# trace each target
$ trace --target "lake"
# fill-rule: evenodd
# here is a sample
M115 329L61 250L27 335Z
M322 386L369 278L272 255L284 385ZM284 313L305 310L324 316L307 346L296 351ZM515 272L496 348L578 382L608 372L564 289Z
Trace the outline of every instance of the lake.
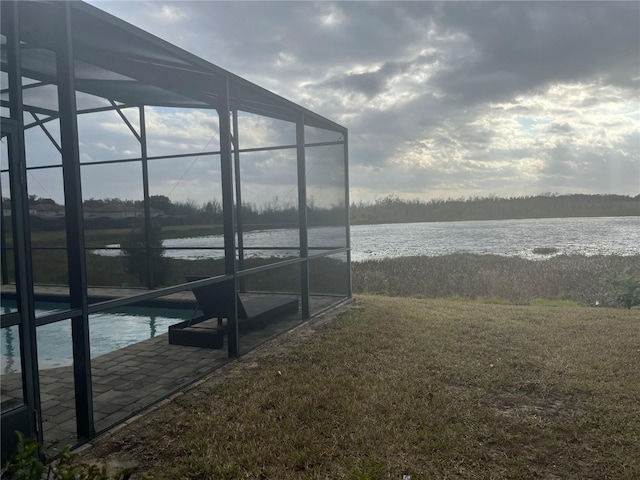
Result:
M357 261L415 255L437 256L460 252L482 254L493 254L534 259L542 257L533 253L535 247L556 247L559 254L606 255L620 255L624 256L640 254L640 217L585 217L579 218L562 218L447 222L352 226L352 260Z
M460 252L514 256L533 259L547 258L533 253L535 247L556 247L559 254L604 255L631 255L640 254L640 216L628 217L595 217L439 222L351 226L352 261L356 261L418 255L437 256ZM257 230L244 233L244 244L255 249L245 251L245 257L296 256L296 250L287 250L298 243L298 232L294 229L278 229L274 230ZM223 236L216 236L170 239L164 242L166 256L185 259L222 258ZM344 245L344 228L329 227L309 228L310 245L339 248ZM118 250L97 250L96 253L107 255L120 255ZM268 246L280 247L282 250L260 250ZM219 250L206 250L201 247L215 247ZM170 250L177 247L191 250Z

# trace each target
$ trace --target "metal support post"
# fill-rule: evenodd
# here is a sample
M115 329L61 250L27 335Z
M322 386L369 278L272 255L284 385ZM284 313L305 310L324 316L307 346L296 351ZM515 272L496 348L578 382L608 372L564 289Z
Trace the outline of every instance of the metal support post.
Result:
M233 129L234 151L235 185L236 211L236 224L238 256L238 269L242 270L244 267L243 214L242 199L241 186L239 140L238 113L237 108L232 111L233 117ZM244 291L244 278L240 278L240 291Z
M58 28L59 36L56 46L56 52L59 110L66 223L70 308L80 310L81 314L71 318L72 332L77 433L79 438L93 438L95 431L93 413L89 330L86 269L84 250L84 227L82 201L79 150L73 46L71 31L71 5L65 2L59 5L60 18Z
M7 285L9 283L8 272L7 260L7 256L6 231L4 209L2 207L2 216L0 222L0 258L1 280L3 285ZM2 193L1 180L0 183L0 200L2 197Z
M7 31L3 32L7 39L6 50L8 67L9 103L12 127L11 132L12 139L8 144L8 156L12 210L13 241L17 302L20 317L22 376L26 404L31 411L33 421L29 424L30 430L25 434L34 434L39 444L43 443L41 420L40 388L38 370L32 263L25 146L21 56L18 2L9 2L5 5L10 8L10 20L7 25Z
M145 233L145 246L147 274L147 288L152 290L155 286L155 281L153 273L153 267L152 262L153 256L151 253L151 218L149 194L148 160L145 115L144 106L139 106L140 135L139 139L141 147L143 190L144 223Z
M344 179L345 201L345 215L346 237L347 254L348 296L352 297L352 286L351 263L351 249L350 226L350 206L349 183L349 166L348 143L348 133L346 130L343 135L344 143Z
M298 178L298 195L299 225L300 257L305 260L300 264L301 272L300 282L301 292L301 302L302 318L306 319L310 318L310 298L308 246L308 226L306 184L306 150L305 152L304 114L301 112L296 121L297 170Z
M221 169L222 196L224 239L225 263L225 274L234 276L233 286L234 292L232 298L236 299L237 285L235 254L234 207L233 161L231 155L230 112L228 79L225 79L224 90L220 93L218 110L219 120L220 153ZM228 342L228 354L230 358L239 356L238 316L237 304L234 300L231 314L227 320Z

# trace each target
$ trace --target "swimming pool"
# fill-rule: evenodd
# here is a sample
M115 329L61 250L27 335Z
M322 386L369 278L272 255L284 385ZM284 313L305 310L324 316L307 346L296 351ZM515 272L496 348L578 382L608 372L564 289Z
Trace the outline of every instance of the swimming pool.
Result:
M194 311L178 309L135 307L122 307L117 310L90 315L89 322L91 357L93 358L144 340L166 333L171 325L192 317ZM71 320L65 320L36 328L39 369L45 369L72 365L73 361L71 333ZM18 339L18 326L13 326L0 329L0 374L15 373L20 372L20 347ZM55 310L58 305L49 303L38 303L36 316L43 315L45 311ZM3 309L10 309L3 301Z

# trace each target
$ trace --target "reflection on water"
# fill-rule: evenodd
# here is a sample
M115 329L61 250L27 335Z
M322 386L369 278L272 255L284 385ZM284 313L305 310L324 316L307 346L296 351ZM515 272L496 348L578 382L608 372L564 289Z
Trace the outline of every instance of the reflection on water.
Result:
M460 252L512 256L535 259L544 258L533 253L533 249L539 247L557 247L560 254L605 255L640 255L640 217L603 217L444 222L368 225L351 226L352 261L359 261L404 256L437 256ZM256 249L245 251L245 258L298 256L298 251L293 249L298 243L298 231L294 229L252 231L244 237L245 246ZM165 248L190 248L186 250L168 250L164 253L169 257L185 259L223 258L223 236L208 236L204 237L170 239L163 242ZM345 229L340 227L309 228L309 247L340 248L346 246ZM100 255L120 255L118 250L95 250ZM278 247L283 250L260 250L260 247ZM220 248L217 250L206 250L201 247Z
M559 254L606 255L640 255L640 217L598 217L593 218L532 219L419 223L353 226L351 231L352 261L359 261L406 256L438 256L461 252L479 254L491 254L536 259L549 257L534 254L533 249L539 247L556 247Z
M299 255L299 229L271 229L269 230L257 230L248 232L243 235L243 242L245 249L244 258L266 258L273 257L280 258L295 257ZM217 259L224 258L224 238L221 234L208 236L170 239L163 240L163 246L166 250L165 255L171 258L194 260L193 259L213 258ZM346 247L346 227L314 227L308 229L308 242L310 248L328 250ZM105 256L120 256L120 250L97 249L92 253ZM107 247L119 248L119 244L112 244ZM176 248L185 248L189 250L170 250ZM214 250L208 250L204 248L214 248Z

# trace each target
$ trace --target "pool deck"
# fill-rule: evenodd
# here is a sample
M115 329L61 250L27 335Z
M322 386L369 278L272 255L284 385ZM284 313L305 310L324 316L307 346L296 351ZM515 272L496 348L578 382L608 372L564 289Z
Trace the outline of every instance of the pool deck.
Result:
M91 359L91 371L95 427L97 433L105 431L150 406L206 376L228 362L226 338L223 349L214 349L169 345L167 333ZM52 454L64 446L76 444L75 398L72 366L39 370L43 428L45 448ZM280 316L266 323L264 327L240 332L240 353L246 353L262 343L304 322L298 313ZM22 388L20 374L13 373L0 376L2 411L22 402ZM312 311L321 311L337 302L335 297L312 296L311 301ZM174 297L178 301L194 300L191 292L182 292ZM102 296L109 297L110 292L101 291Z
M168 345L167 333L159 336L92 359L91 365L94 414L96 431L101 431L133 415L143 408L160 400L176 389L193 382L227 362L227 349L210 349ZM66 445L76 443L75 397L72 366L39 370L44 438L46 448L52 453ZM20 374L1 375L1 383L3 409L11 404L21 404L22 396Z
M111 287L87 287L87 295L91 303L111 299L130 297L154 291L143 288ZM56 300L60 301L69 297L69 286L37 285L34 288L34 294L36 298L43 298L46 300ZM156 298L157 302L184 303L195 304L195 299L190 289L185 291L175 293ZM11 284L1 286L2 294L15 295L15 285Z

